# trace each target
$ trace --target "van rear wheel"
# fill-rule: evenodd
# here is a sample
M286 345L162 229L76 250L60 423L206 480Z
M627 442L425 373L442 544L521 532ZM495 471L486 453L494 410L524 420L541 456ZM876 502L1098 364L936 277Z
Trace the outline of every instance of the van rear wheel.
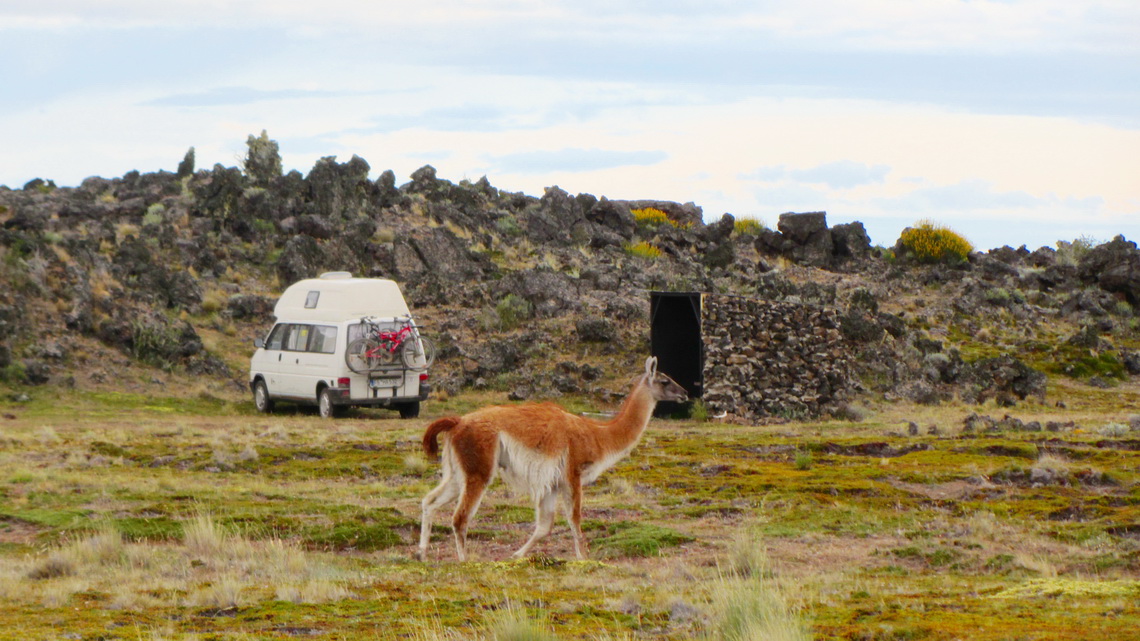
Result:
M340 406L335 403L333 399L333 394L330 388L323 388L319 394L318 401L319 414L323 418L329 419L337 417L340 413Z
M418 418L420 411L420 401L413 401L415 402L403 403L398 406L399 413L402 419Z

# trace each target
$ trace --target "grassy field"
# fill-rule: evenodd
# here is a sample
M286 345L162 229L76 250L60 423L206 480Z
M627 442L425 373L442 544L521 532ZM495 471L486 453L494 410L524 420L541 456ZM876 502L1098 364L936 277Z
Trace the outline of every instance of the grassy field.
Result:
M758 427L655 419L635 452L586 491L585 512L591 559L574 562L569 530L561 523L528 561L504 561L533 528L529 503L496 482L474 522L469 549L476 561L456 564L446 516L438 517L429 562L412 560L421 499L440 474L419 452L419 438L430 417L468 410L492 399L463 396L425 405L425 418L402 422L391 412L358 412L330 423L304 411L255 416L245 400L147 398L141 395L77 392L62 402L48 394L0 406L0 638L30 639L848 639L873 640L1140 639L1140 430L1129 423L1140 411L1140 386L1098 390L1074 383L1057 383L1046 403L1015 408L887 405L869 408L861 422L790 423ZM969 414L992 417L966 428Z

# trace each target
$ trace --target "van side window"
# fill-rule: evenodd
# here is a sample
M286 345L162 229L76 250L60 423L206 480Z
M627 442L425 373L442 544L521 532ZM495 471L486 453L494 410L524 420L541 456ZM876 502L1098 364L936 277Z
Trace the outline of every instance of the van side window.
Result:
M336 326L312 326L313 333L309 345L308 351L330 354L334 353L336 344L337 330Z
M288 331L288 324L277 324L273 329L266 343L265 349L272 350L279 350L283 349L285 337Z
M285 343L285 349L289 351L306 351L312 328L312 326L306 325L296 324L292 325Z

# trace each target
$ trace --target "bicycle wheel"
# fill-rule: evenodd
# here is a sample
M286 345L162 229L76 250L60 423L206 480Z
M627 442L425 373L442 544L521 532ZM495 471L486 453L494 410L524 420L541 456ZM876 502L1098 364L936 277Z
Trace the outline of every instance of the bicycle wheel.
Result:
M367 338L360 338L353 341L347 346L345 354L345 361L350 370L356 373L366 374L379 367L378 359L374 356L369 356L376 348L375 342Z
M423 336L413 336L404 341L401 345L400 349L402 361L408 369L417 370L427 369L434 361L436 349L433 340Z

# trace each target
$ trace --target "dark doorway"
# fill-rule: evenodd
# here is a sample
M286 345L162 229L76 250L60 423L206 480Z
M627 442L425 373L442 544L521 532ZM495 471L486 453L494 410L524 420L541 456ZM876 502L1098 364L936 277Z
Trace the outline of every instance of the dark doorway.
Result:
M672 378L687 391L691 399L700 398L703 392L703 344L701 336L701 294L697 292L650 292L651 302L651 353L658 358L658 369ZM679 412L683 406L676 403L659 403L658 414L667 415Z

